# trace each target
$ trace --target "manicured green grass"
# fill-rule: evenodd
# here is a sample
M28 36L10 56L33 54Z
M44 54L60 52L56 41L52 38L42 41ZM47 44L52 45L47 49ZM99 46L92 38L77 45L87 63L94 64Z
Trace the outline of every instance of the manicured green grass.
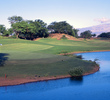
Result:
M110 50L110 42L108 41L93 40L81 41L66 40L62 40L50 39L44 39L37 41L40 43L45 43L53 46L53 47L47 50L42 50L38 52L42 52L55 54L58 54L64 51L69 52L82 51L86 51L101 50Z
M7 77L18 76L22 76L20 77L29 76L33 76L37 75L44 76L50 76L63 75L67 75L69 70L75 67L82 67L84 70L84 72L88 72L93 69L93 63L89 61L84 61L74 57L62 56L58 54L63 53L79 51L84 51L103 50L110 50L110 43L109 41L93 40L83 40L79 41L67 40L60 40L52 39L46 38L48 39L42 39L37 41L33 41L17 39L0 39L0 44L2 44L2 46L0 46L0 53L5 54L6 52L8 59L8 61L6 61L4 67L0 67L0 77L5 75L6 74L9 76Z

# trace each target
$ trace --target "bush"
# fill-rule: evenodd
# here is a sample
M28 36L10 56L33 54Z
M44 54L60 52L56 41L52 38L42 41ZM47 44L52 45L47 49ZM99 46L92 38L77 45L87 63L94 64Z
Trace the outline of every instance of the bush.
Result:
M67 39L67 38L64 34L61 39Z
M82 76L83 74L83 69L79 67L75 67L77 68L71 69L68 73L73 77L78 76Z
M15 38L13 39L17 38L16 35L13 35L12 38Z
M99 66L98 62L96 62L100 59L94 59L93 64L93 66Z
M77 55L76 58L83 59L82 56L83 55Z

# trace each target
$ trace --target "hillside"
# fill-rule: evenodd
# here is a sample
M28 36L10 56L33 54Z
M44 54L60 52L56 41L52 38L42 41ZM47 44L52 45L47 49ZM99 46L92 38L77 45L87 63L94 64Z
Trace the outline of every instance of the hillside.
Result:
M79 35L82 31L83 32L87 30L91 30L93 34L95 33L97 35L101 34L103 32L110 32L110 23L106 23L108 24L102 24L95 26L88 27L84 28L80 28L78 33Z
M78 39L70 35L62 33L63 34L56 33L54 34L50 34L49 37L52 38L56 38L57 40L61 40L61 39L63 36L64 34L65 36L68 40L70 40L80 41L80 39Z

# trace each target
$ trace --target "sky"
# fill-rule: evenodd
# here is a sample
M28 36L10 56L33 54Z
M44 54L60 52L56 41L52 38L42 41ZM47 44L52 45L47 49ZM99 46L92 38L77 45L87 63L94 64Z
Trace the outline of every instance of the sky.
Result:
M5 25L8 29L10 26L10 24L8 20L8 17L16 16L20 16L23 17L24 20L31 20L40 19L42 20L49 25L51 23L55 21L58 22L62 21L66 21L75 28L82 28L96 25L105 23L109 23L110 21L110 0L0 0L0 24Z

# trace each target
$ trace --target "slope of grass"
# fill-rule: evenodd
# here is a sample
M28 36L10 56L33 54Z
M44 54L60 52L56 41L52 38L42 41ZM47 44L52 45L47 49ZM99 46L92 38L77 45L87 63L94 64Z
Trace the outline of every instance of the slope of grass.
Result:
M84 72L88 72L93 69L93 63L89 61L84 61L77 58L64 56L58 55L59 54L65 52L85 51L102 50L110 50L110 43L109 41L93 40L84 40L80 41L66 40L46 39L41 39L37 41L33 41L17 39L0 39L0 44L2 44L2 46L0 46L0 53L5 54L6 52L8 59L8 61L6 61L4 67L0 67L0 76L4 76L6 73L9 77L16 76L35 76L36 74L42 76L49 76L64 75L68 74L68 71L73 68L76 67L82 67L84 70Z

